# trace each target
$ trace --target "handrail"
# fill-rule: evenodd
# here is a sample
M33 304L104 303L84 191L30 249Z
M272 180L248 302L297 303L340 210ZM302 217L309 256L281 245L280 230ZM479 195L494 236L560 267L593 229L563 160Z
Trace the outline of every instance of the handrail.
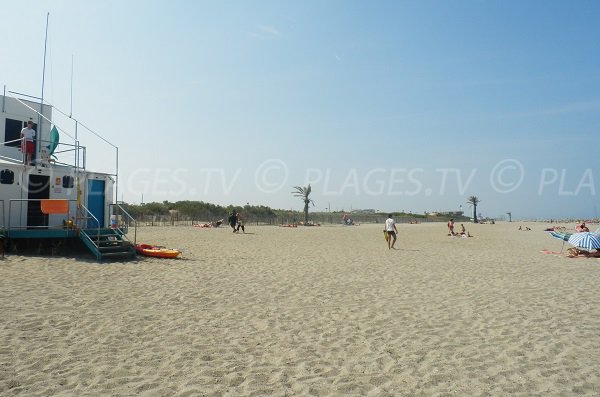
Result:
M53 109L54 109L63 115L75 121L76 125L76 134L77 132L77 125L80 125L92 134L114 148L116 151L116 159L115 174L110 174L115 176L116 179L115 184L115 201L118 196L118 180L119 158L119 148L111 142L95 131L77 119L71 116L72 114L68 115L56 107L51 105ZM85 163L85 147L83 151L84 165ZM77 142L77 138L72 138L75 139ZM84 167L85 170L85 164Z
M8 228L9 230L32 229L46 229L50 227L56 228L58 226L49 226L45 225L39 226L24 225L20 226L12 226L12 214L13 202L32 202L44 200L45 199L9 199L9 207ZM82 204L80 204L79 208L83 209L85 216L83 217L75 217L76 224L74 226L78 229L92 229L81 223L82 219L86 221L90 219L94 220L98 226L95 228L98 236L100 235L101 225L99 220ZM71 206L69 206L68 211L66 215L68 220L72 219ZM75 203L78 201L75 199L66 199L70 203ZM63 224L63 228L65 227Z
M16 164L23 164L23 161L21 160L17 160L13 158L1 155L0 154L0 159L10 162L12 162Z
M23 136L23 138L19 138L14 140L9 141L5 141L1 143L4 145L7 145L5 144L21 141L25 139Z
M135 245L137 241L137 222L134 217L129 214L119 203L114 203L109 205L109 211L111 224L111 228L117 229L122 236L131 241L127 236L130 224L133 224L134 228L134 239L133 244ZM119 209L125 216L125 221L120 223L119 222ZM113 216L115 216L115 223L113 227ZM117 211L114 210L117 209Z
M85 147L83 146L70 144L68 143L58 142L57 148L61 148L66 147L65 149L59 150L55 150L53 154L52 154L55 158L54 163L69 166L71 166L71 164L59 161L58 160L58 155L68 154L72 153L75 158L73 161L73 165L77 168L85 169ZM77 157L80 152L84 152L83 158L83 162L80 168L77 164ZM45 148L47 144L51 143L51 141L41 139L37 141L44 146ZM106 174L109 175L114 175L112 174Z
M33 108L25 103L20 99L13 95L11 95L12 98L16 100L24 106L36 113L39 116L50 123L51 124L53 124L51 120L44 115L39 111ZM72 139L74 140L76 139L72 136L65 130L55 125L59 131L63 132L64 133ZM26 96L24 94L20 94L9 90L8 93L11 94ZM56 108L50 104L46 104L46 106L48 106L52 108ZM41 105L44 106L43 102Z
M20 103L20 104L34 112L40 117L47 121L50 125L54 124L58 131L62 133L75 140L75 138L64 129L54 123L47 117L39 111L33 108L23 101L15 96L16 95L30 97L30 96L12 91L8 91L11 97ZM77 168L81 168L85 170L85 161L83 164L79 164L77 161L78 154L80 150L85 151L85 147L77 145L72 145L64 143L59 143L59 145L73 146L73 149L67 150L75 152L75 159L72 165ZM36 140L42 144L51 142L49 141L39 139ZM45 105L57 110L60 112L60 110L49 104L45 104ZM7 143L11 143L19 140L10 141L4 142L4 146ZM39 98L31 97L32 98L40 100ZM41 131L37 132L41 134ZM18 139L22 140L23 138Z
M59 143L58 145L66 146L67 147L71 147L64 150L56 151L55 150L54 154L61 154L66 153L75 152L75 156L77 156L77 151L84 151L86 147L78 146L66 143ZM0 142L1 145L6 146L8 144L21 141L22 142L25 138L21 138L9 141ZM23 160L18 160L11 157L4 156L0 155L0 159L1 158L13 161L21 161ZM51 143L51 141L43 140L44 139L39 139L36 141L43 145ZM72 164L60 162L58 163L69 166ZM85 169L85 163L82 168ZM113 174L107 174L110 175L115 175Z
M72 114L68 115L67 114L51 104L47 103L45 104L63 115L68 117L75 122L75 137L74 137L63 129L59 127L49 119L41 113L43 110L44 102L43 98L40 98L41 112L34 109L25 103L20 99L16 97L16 95L28 97L27 95L8 90L9 95L20 103L34 112L39 116L55 126L60 131L64 133L75 141L76 150L75 151L75 167L78 168L86 169L86 150L83 146L83 166L80 168L79 157L79 142L77 138L77 126L80 125L92 134L114 148L116 153L115 154L116 159L115 164L115 173L110 175L115 175L115 187L114 192L115 202L118 195L119 191L119 148L114 144L95 131L72 116ZM6 86L4 91L6 94Z
M5 200L1 200L0 203L2 207L1 216L2 214L2 221L0 224L0 231L4 229L5 227Z
M80 204L80 208L84 210L86 214L90 216L92 220L96 221L97 227L96 226L97 241L99 241L101 228L100 225L100 221L82 204ZM84 227L80 227L80 229L90 229L87 225ZM81 218L87 220L90 218L86 216L86 217ZM97 245L96 242L95 245Z
M13 202L35 202L37 201L41 203L42 199L9 199L8 218L7 230L36 229L43 229L52 228L52 227L56 228L56 226L49 226L45 225L39 226L24 225L18 226L12 226L12 214ZM71 219L71 213L70 206L68 206L66 215L67 219ZM69 203L77 201L72 199L66 199ZM4 200L2 200L3 212L4 214ZM64 229L65 225L62 226Z

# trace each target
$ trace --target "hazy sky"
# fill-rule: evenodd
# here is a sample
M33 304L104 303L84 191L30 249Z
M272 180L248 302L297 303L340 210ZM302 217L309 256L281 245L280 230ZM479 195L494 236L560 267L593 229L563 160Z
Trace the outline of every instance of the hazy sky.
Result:
M17 1L2 1L0 83L12 91L41 95L46 14L50 12L44 99L67 113L72 115L119 147L119 198L129 202L199 200L225 205L261 204L276 208L302 209L302 202L290 194L294 186L311 184L316 210L365 209L409 211L468 210L467 197L474 194L482 200L479 209L484 216L499 216L511 210L514 218L598 217L600 189L600 1L337 1ZM88 168L114 173L114 149L79 129L80 142L87 147ZM73 129L72 121L56 122L65 130Z

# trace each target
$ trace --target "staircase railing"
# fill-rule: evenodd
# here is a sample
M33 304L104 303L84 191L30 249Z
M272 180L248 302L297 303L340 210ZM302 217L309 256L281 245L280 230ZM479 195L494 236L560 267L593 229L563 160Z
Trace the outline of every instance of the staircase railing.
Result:
M6 226L5 213L5 204L4 200L0 200L1 210L0 217L1 215L0 230L1 231L3 231L4 230Z
M78 217L76 219L76 225L78 229L82 230L86 230L85 237L90 240L93 244L97 246L90 237L90 233L86 231L94 229L98 240L101 232L100 221L82 204L80 204L79 208L83 214L78 214ZM89 226L89 220L93 220L97 226L94 228Z
M133 238L133 244L135 245L137 241L137 222L134 217L129 214L123 207L123 206L117 203L109 204L110 223L110 227L114 229L126 239L131 242L131 239L127 236L129 232L130 227L133 226L134 235Z

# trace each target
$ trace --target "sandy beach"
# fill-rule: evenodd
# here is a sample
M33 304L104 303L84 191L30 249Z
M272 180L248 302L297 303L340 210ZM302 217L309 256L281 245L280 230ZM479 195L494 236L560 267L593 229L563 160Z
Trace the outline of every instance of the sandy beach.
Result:
M0 395L5 396L546 396L600 396L600 259L574 259L539 252L543 249L560 252L562 243L542 231L547 224L514 222L491 225L466 225L473 238L447 237L445 224L399 225L398 249L388 251L380 225L301 227L247 226L247 234L233 234L229 228L147 227L138 229L138 241L183 249L182 260L141 258L133 262L97 264L90 259L9 255L0 262ZM533 231L517 231L519 225L528 225Z

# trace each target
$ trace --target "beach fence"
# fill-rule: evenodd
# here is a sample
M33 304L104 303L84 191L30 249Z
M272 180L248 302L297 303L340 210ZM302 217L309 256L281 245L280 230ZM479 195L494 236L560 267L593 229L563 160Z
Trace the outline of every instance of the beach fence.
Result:
M227 226L227 221L228 213L205 211L192 215L185 215L175 212L167 214L148 214L138 215L136 219L138 227L171 226L192 226L198 224L216 222L223 219L223 226ZM297 224L304 221L304 214L299 211L291 211L286 213L273 215L266 215L244 214L244 220L247 225L271 225L275 226L285 224ZM342 224L342 213L309 213L308 219L310 224L331 225L337 225ZM381 214L350 214L350 217L355 224L383 224L387 218L387 214ZM396 217L395 222L401 224L416 223L447 222L445 218L428 217L426 218Z
M215 223L220 220L223 220L223 226L227 226L228 213L212 213L208 212L193 215L193 216L179 214L175 215L170 214L166 215L162 215L146 214L136 217L139 226L143 227L164 226L192 226L198 224L211 223ZM256 216L245 216L244 219L246 224L264 225L277 225L278 219L274 216L269 217L267 216L260 217Z

